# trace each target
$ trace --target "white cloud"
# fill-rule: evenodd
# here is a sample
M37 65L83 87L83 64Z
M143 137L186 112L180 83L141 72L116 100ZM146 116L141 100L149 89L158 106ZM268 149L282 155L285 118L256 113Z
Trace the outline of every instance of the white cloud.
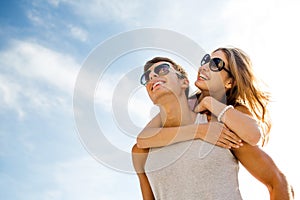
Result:
M27 16L28 18L33 24L38 25L43 25L41 26L45 25L43 18L40 17L38 11L36 10L30 10L28 11L27 12Z
M71 96L73 91L77 73L79 66L72 57L53 51L33 42L21 41L14 41L10 47L0 53L0 60L2 75L1 73L0 80L1 84L0 89L3 93L3 103L10 108L16 110L21 119L24 115L24 109L29 107L39 109L48 109L59 105L68 107L65 101L66 96Z
M141 5L141 1L133 0L129 2L114 0L93 0L88 2L82 1L63 0L62 2L67 4L71 6L74 11L77 15L82 16L87 23L103 21L115 21L119 22L130 21L136 16L136 12L138 11L138 6Z
M7 189L7 194L11 197L19 196L23 199L40 200L38 199L53 200L58 200L62 199L67 200L81 200L85 199L90 200L112 200L121 199L128 200L141 198L137 177L136 175L117 172L102 165L88 155L82 156L81 155L73 159L67 159L63 161L50 163L46 162L37 163L33 162L28 163L24 169L30 168L28 174L31 176L23 179L23 175L19 176L4 172L0 172L0 187Z
M112 102L113 95L115 90L120 90L116 89L116 82L113 81L115 80L119 80L120 78L120 74L106 74L106 77L102 77L101 81L100 79L99 81L97 89L95 95L95 104L102 107L104 110L109 111L111 110Z
M84 30L81 28L73 25L69 25L68 27L70 30L71 35L75 38L83 42L87 41L88 37L88 33Z
M46 191L47 196L51 199L50 197L55 196L60 196L67 200L70 199L87 199L91 200L102 199L112 200L119 199L136 199L137 194L127 189L134 186L130 184L137 184L133 179L133 175L124 174L114 171L103 166L98 163L90 157L82 157L80 158L59 163L54 166L54 172L53 176L55 185L55 189L50 190ZM122 183L120 182L120 178L122 178Z
M128 106L129 114L133 123L142 129L159 111L159 109L157 106L153 105L153 103L150 99L144 87L143 87L138 90L134 92L128 102Z
M24 116L24 112L20 104L19 106L18 97L20 92L21 92L21 86L13 82L8 77L1 75L0 76L0 89L2 96L2 97L0 100L2 106L7 108L14 109L17 113L19 118L21 118Z
M36 80L42 81L54 86L58 89L65 92L70 93L72 92L78 70L80 66L77 64L73 58L66 54L61 54L46 48L38 44L30 42L19 41L15 41L11 48L0 54L1 62L2 66L5 66L8 70L12 70L22 76L30 79L32 78Z
M147 94L145 88L140 85L136 86L137 80L133 80L126 78L122 79L122 75L118 74L114 74L108 73L99 81L99 85L96 91L95 100L95 104L100 107L97 109L103 110L110 113L113 109L121 112L119 108L124 108L125 106L128 110L128 113L131 119L132 123L136 125L141 128L157 113L157 107L153 105L153 104ZM121 113L113 113L117 115ZM124 113L120 114L123 115Z
M49 4L54 5L52 6L58 7L60 3L60 0L47 0Z

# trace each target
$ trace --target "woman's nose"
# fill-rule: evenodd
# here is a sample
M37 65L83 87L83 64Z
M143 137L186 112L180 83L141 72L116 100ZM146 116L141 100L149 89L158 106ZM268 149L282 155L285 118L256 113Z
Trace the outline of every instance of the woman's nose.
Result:
M199 67L199 71L198 69L199 72L204 71L209 71L209 64L207 63Z

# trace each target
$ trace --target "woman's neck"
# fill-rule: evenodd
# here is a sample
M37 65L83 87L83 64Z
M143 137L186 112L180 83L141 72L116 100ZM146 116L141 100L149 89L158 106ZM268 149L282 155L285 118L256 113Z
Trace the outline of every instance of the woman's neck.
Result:
M210 96L217 100L221 102L226 103L226 95L223 93L213 93L205 92L201 92L198 98L198 103L201 102L202 99L207 96Z

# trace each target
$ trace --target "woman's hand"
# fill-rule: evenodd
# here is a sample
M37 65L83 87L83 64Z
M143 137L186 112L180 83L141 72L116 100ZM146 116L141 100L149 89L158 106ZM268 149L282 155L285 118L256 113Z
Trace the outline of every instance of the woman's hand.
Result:
M207 97L204 97L196 107L195 106L194 112L199 113L208 113L212 111L210 109L209 111L209 107L212 103L212 100L216 100L214 98L210 96L205 96Z
M229 149L234 148L238 148L243 145L242 140L234 133L227 128L224 124L217 122L209 122L204 130L202 125L201 129L206 133L201 135L205 135L205 137L203 139L201 136L201 139L215 145L225 148Z

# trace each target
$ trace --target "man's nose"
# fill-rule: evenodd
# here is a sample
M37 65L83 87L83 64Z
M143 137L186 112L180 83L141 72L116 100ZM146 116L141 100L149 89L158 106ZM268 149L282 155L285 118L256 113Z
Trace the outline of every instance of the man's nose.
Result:
M158 77L159 77L156 73L152 72L150 72L149 76L149 80L152 80Z

